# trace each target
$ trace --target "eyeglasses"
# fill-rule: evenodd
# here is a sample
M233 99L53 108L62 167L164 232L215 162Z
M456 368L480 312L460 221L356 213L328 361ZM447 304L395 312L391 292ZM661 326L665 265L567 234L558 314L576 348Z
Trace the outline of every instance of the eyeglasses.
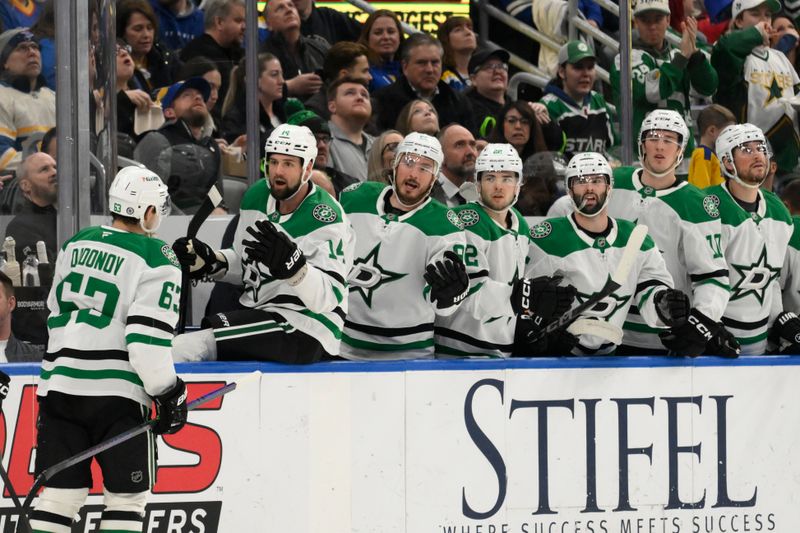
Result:
M479 180L488 184L492 185L498 182L502 185L509 185L516 184L519 178L515 176L499 176L492 174L484 174Z
M116 47L116 55L119 56L125 54L126 54L130 55L132 51L131 47L128 45L119 45L119 43Z
M13 51L27 53L33 50L37 51L41 50L39 44L35 42L30 41L21 43L15 47Z
M326 144L330 144L332 140L331 136L323 134L318 134L320 135L315 135L315 137L318 143Z
M508 71L508 64L504 63L492 63L486 64L480 66L478 70L481 71Z
M434 167L433 165L422 160L419 156L407 155L400 159L399 163L408 168L413 170L415 167L421 174L427 174L431 176L435 175Z
M384 155L387 151L395 152L399 144L399 142L391 142L386 144L383 148L380 155Z
M529 119L525 118L510 116L505 117L505 122L513 126L520 124L524 126L530 126L531 122Z

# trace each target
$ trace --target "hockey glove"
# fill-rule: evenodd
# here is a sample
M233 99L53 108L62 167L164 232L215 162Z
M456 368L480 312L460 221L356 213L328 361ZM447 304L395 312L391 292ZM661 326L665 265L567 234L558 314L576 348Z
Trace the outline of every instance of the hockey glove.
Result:
M443 260L438 261L434 264L428 264L423 278L431 286L430 298L432 302L436 302L437 308L442 309L458 304L467 296L469 287L469 280L464 263L453 251L447 250L444 254Z
M527 314L535 315L538 321L549 321L552 317L561 315L569 309L576 294L575 288L570 285L566 286L560 286L561 277L552 277L542 276L533 279L525 278L518 280L512 291L511 304L514 313L518 315Z
M546 336L540 335L542 328L534 317L523 315L518 318L516 327L514 345L512 356L517 357L525 357L549 355L558 356L566 356L571 355L571 351L578 343L578 338L562 328L557 330Z
M770 340L778 346L778 353L783 354L800 355L800 319L794 312L783 312L775 319L769 336Z
M227 267L227 263L221 254L218 255L209 245L195 238L181 237L174 242L172 247L182 267L189 269L189 275L191 279L200 279L204 277L212 275Z
M739 353L739 346L735 339L721 324L715 322L693 307L690 311L686 321L659 335L663 345L675 355L695 357L705 353L730 357L736 357Z
M246 240L242 242L249 257L267 266L272 276L277 279L291 279L305 270L306 266L306 259L302 252L292 240L284 233L280 231L269 220L260 220L245 230L256 240Z
M176 383L171 389L160 395L154 398L156 409L156 421L152 430L156 435L177 433L184 426L187 420L187 395L185 383L178 377Z
M735 358L739 356L741 352L740 346L735 336L726 329L722 323L717 323L718 329L708 345L705 353L709 355L716 355L728 358Z
M691 305L688 296L681 291L673 289L666 289L655 294L654 299L655 306L658 317L669 327L674 327L683 325L688 319L691 309Z
M0 411L2 408L2 403L7 397L9 391L10 377L4 372L0 370Z

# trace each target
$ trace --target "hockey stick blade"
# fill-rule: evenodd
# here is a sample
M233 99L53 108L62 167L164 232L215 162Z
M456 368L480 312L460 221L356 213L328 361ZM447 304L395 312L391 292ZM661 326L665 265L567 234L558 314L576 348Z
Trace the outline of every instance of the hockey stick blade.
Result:
M566 312L557 319L550 322L535 334L531 336L530 341L534 342L547 335L569 324L582 313L591 308L618 289L625 283L635 262L648 231L648 227L642 224L635 226L629 237L617 267L600 291L594 294L585 301Z
M39 490L43 484L57 474L77 464L149 430L154 426L156 419L152 419L98 444L88 449L47 468L36 478L30 490L20 508L20 518L17 525L17 533L30 533L32 530L28 521L27 512ZM222 387L200 397L187 404L187 410L191 411L208 402L237 389L237 382L231 382Z

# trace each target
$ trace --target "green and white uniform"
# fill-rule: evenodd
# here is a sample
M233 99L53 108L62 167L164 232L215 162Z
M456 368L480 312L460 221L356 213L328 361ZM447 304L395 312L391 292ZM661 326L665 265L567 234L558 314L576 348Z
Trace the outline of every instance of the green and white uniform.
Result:
M716 43L711 58L720 78L720 87L714 99L718 103L730 109L741 123L751 123L761 129L775 151L773 157L782 173L791 171L797 166L800 153L800 137L797 130L798 126L797 112L785 99L795 96L800 79L793 66L782 52L763 46L762 34L755 26L745 29L724 34Z
M245 307L278 313L287 323L276 325L274 321L213 329L216 340L240 335L254 335L280 326L288 332L296 329L316 339L330 355L338 354L344 319L347 313L347 275L352 264L354 234L340 204L326 192L310 183L311 191L291 214L283 215L278 212L276 199L271 195L268 181L262 178L247 190L241 204L240 219L236 229L233 247L222 251L229 265L228 271L221 280L244 285L244 292L239 301ZM242 244L242 240L253 240L246 229L257 221L267 219L291 238L306 258L308 270L302 281L294 287L271 276L266 266L249 258Z
M767 347L767 335L774 319L782 310L779 279L786 255L786 249L793 232L792 220L788 210L777 196L772 193L760 190L757 211L753 213L746 212L730 194L726 183L703 190L713 198L718 199L722 225L722 241L724 252L730 271L731 295L721 321L737 339L741 346L742 354L765 354Z
M641 183L642 168L622 167L614 170L614 188L609 204L609 216L621 218L648 225L649 234L663 254L664 261L674 281L674 288L691 296L693 307L715 321L719 321L726 307L730 293L728 267L724 258L718 205L707 194L686 182L678 182L670 188L657 190ZM637 307L633 306L624 327L625 333L623 345L653 349L664 349L658 335L660 331L649 326L642 318Z
M616 137L613 130L612 119L613 115L605 99L600 93L593 91L580 103L576 102L557 86L550 84L545 89L546 95L539 101L547 107L550 118L561 127L564 137L564 146L562 150L568 161L575 153L590 152L595 152L607 154L616 143Z
M173 333L178 317L181 283L181 270L172 248L161 240L105 226L82 229L62 246L56 262L53 282L47 303L50 314L48 319L49 343L42 365L37 395L46 396L52 391L78 396L115 396L130 399L149 408L153 395L161 394L175 384L176 377L171 352Z
M511 228L502 227L492 219L483 206L478 203L468 203L454 209L465 229L467 243L461 255L468 269L474 273L470 276L472 293L453 315L435 318L436 354L444 356L473 356L510 357L513 346L516 316L511 307L511 296L515 281L523 277L530 243L528 223L515 208L510 208Z
M526 273L527 277L560 275L577 290L576 306L600 291L617 267L635 224L628 221L609 218L609 222L612 226L607 236L594 238L579 228L571 216L545 220L531 229L530 263ZM651 326L664 326L657 314L653 300L656 293L673 286L672 279L651 237L647 236L624 284L616 291L580 316L608 323L618 330L623 327L630 307L635 304L640 310L641 318ZM615 350L616 344L596 335L580 334L578 346L573 353L580 354L609 354Z
M782 271L781 282L783 306L784 310L793 312L796 314L800 313L800 217L792 216L793 224L793 232L786 251L786 256Z
M349 186L341 195L342 206L350 219L356 234L355 260L349 278L349 309L342 339L342 356L351 359L401 359L432 358L434 354L434 316L454 314L459 304L440 309L429 298L430 289L423 276L427 265L442 259L444 251L464 249L466 242L459 218L452 210L429 198L423 204L404 214L387 213L385 207L393 188L377 182L365 182Z

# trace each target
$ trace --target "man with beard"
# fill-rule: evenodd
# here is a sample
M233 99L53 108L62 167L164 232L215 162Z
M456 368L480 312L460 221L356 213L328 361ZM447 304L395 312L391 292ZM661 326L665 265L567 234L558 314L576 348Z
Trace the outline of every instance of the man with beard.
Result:
M17 175L18 186L22 196L14 207L15 216L9 223L6 229L6 237L13 237L16 242L16 259L21 264L24 259L25 248L35 252L37 241L44 241L50 262L54 261L58 250L56 228L58 191L57 168L55 160L49 155L43 152L36 152L27 157L20 165Z
M458 254L462 255L466 244L460 220L454 212L429 197L443 159L441 147L435 137L413 131L398 145L393 165L390 186L377 182L363 182L347 188L341 195L342 206L348 214L356 234L355 262L349 276L349 310L342 338L342 356L351 359L373 360L431 358L434 354L434 317L453 314L467 295L470 285L464 263Z
M570 216L545 220L532 229L529 275L547 275L556 272L577 289L578 302L584 301L600 290L617 267L636 223L610 217L606 211L614 184L611 168L602 154L587 152L573 157L567 166L565 184L575 210ZM675 327L683 325L687 320L690 308L689 299L683 292L673 289L673 281L652 238L647 235L627 278L621 287L581 315L568 326L566 332L543 340L549 344L543 352L553 355L576 354L580 355L611 354L622 341L624 324L630 308L636 301L642 320L651 327Z
M167 185L171 199L176 207L188 215L195 212L202 203L211 185L215 183L222 192L222 181L220 171L220 155L217 143L213 138L202 134L209 113L206 104L212 89L206 79L195 77L160 90L157 95L167 121L161 128L145 135L134 151L134 158L158 174Z
M352 264L353 234L341 205L326 192L312 183L310 177L317 152L315 136L304 126L282 125L273 131L265 145L266 177L250 187L244 196L232 248L216 251L198 239L179 238L172 246L180 262L189 269L192 279L209 278L245 285L239 309L203 318L200 331L177 336L173 344L175 361L224 360L265 360L292 364L309 363L337 355L348 303L346 296L346 278Z
M529 228L524 218L513 206L519 196L523 164L517 152L511 144L489 144L484 148L474 165L480 199L454 209L465 228L467 244L459 253L467 267L478 271L470 281L477 288L454 315L436 318L435 336L437 356L473 356L508 357L512 354L517 320L519 315L535 316L538 321L547 321L568 311L575 294L574 287L559 287L557 280L544 276L534 279L523 278L530 244Z
M471 132L462 126L455 124L445 126L439 133L438 137L443 149L444 158L441 170L432 193L432 197L449 207L454 207L469 202L477 201L478 196L475 186L475 164L477 155L476 142Z
M716 151L720 158L722 171L726 179L724 183L705 190L718 204L722 226L722 243L726 260L730 268L731 295L721 321L736 337L744 354L764 354L768 348L779 353L800 354L800 321L794 312L784 310L779 287L781 271L793 231L793 223L789 211L776 195L760 188L768 174L770 154L763 132L757 126L748 123L726 127L716 141Z
M666 338L659 338L659 333L665 333L648 325L637 306L633 305L624 326L625 334L623 344L616 352L621 355L664 354L664 346L677 354L697 356L704 352L735 357L738 353L738 344L719 322L730 296L728 266L725 261L719 217L718 200L686 182L676 179L675 171L682 161L689 133L680 113L670 110L655 110L646 117L640 129L639 156L642 168L622 167L615 170L614 176L616 191L609 204L609 216L645 223L650 229L650 234L660 250L677 289L692 296L691 318Z
M331 114L328 124L332 139L329 149L331 166L337 170L354 177L360 181L367 181L367 156L375 139L364 131L364 127L368 123L372 113L372 108L369 94L366 83L362 80L347 77L334 81L327 90L328 108Z

